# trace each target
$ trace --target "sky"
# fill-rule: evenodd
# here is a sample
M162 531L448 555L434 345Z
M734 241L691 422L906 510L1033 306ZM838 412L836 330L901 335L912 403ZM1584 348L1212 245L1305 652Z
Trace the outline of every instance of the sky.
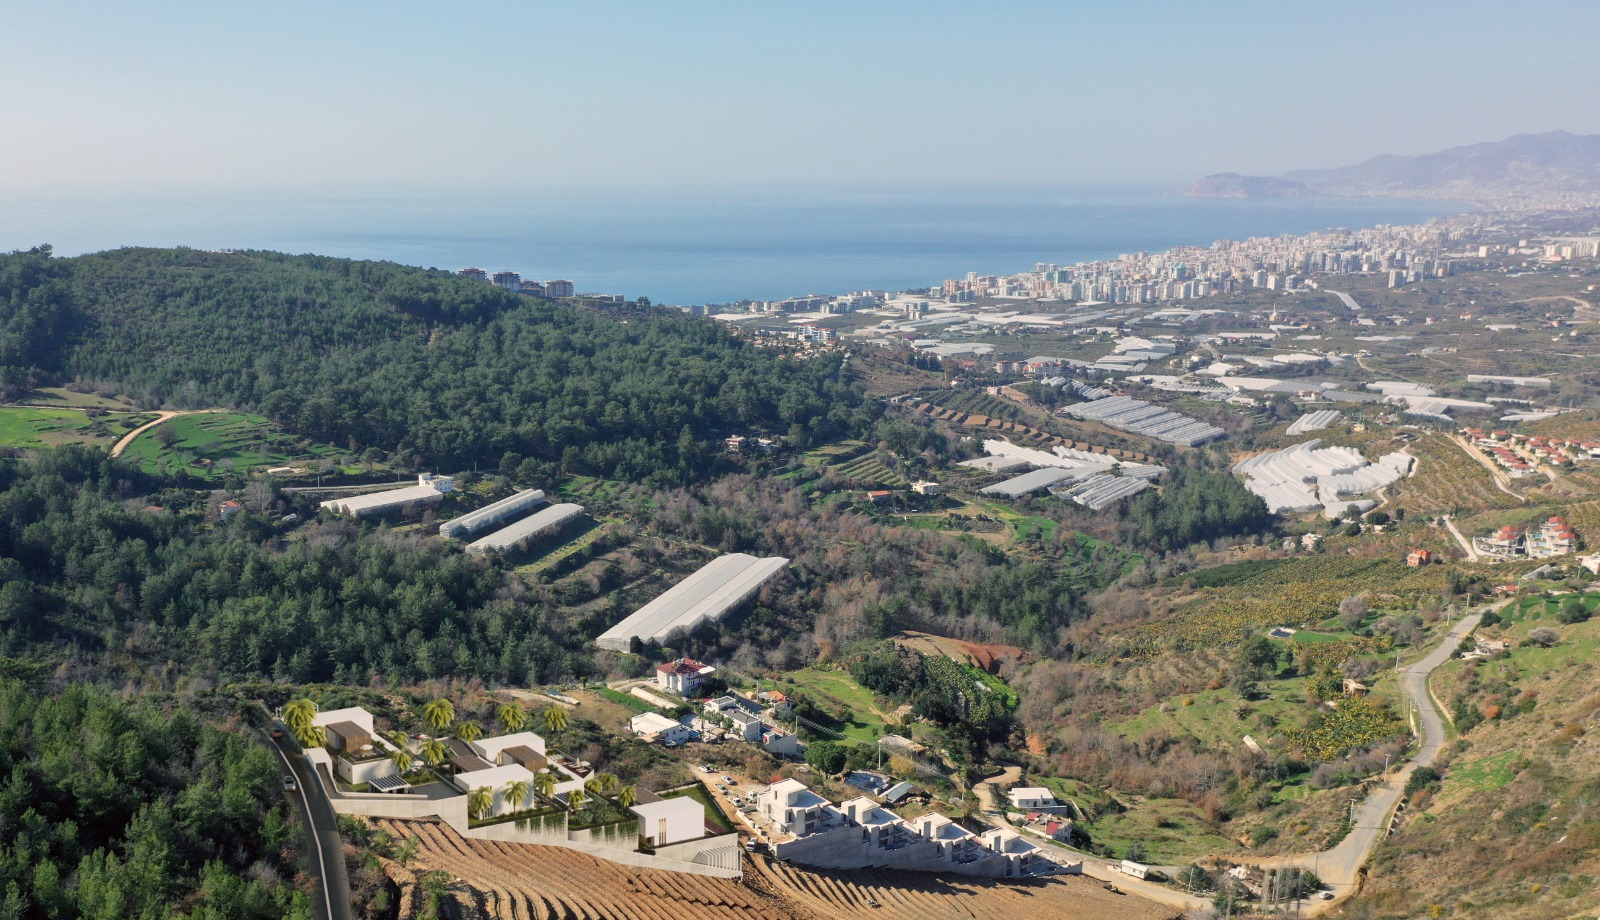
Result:
M1600 24L1589 2L1358 2L940 2L672 3L402 2L82 2L8 3L0 14L0 124L0 187L83 188L138 185L237 188L290 186L523 187L916 184L1072 186L1185 182L1211 172L1273 173L1354 163L1379 153L1415 154L1527 132L1600 133L1591 64Z

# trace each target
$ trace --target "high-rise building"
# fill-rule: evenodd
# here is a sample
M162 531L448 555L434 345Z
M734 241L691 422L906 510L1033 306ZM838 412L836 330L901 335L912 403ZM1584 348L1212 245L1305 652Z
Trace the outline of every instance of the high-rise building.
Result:
M489 282L488 274L484 270L476 268L465 268L458 271L459 276L466 279L484 282Z
M500 271L493 274L491 283L511 291L518 291L521 280L520 276L517 272L509 271Z
M569 297L573 295L574 289L574 285L572 281L568 280L549 280L544 283L546 296L551 297Z

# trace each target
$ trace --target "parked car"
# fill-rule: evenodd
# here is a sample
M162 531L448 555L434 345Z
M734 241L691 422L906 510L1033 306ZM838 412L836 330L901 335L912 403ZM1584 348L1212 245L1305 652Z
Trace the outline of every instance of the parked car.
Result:
M295 778L291 776L287 776L283 778L283 783L282 783L284 791L291 792L297 790L297 784Z
M280 726L274 726L270 731L270 735L273 740L280 741L284 739L285 735L284 729Z

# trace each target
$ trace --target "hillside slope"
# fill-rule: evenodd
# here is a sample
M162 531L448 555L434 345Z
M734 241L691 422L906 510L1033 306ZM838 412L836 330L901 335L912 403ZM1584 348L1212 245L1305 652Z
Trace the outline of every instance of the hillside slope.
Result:
M1291 171L1282 179L1305 184L1326 194L1437 190L1456 188L1501 189L1532 184L1585 188L1600 187L1600 135L1574 135L1562 130L1549 133L1517 135L1502 141L1461 146L1418 156L1378 155L1359 164L1336 169Z
M1600 907L1600 705L1594 657L1600 642L1600 620L1565 625L1554 615L1558 605L1537 600L1527 608L1513 607L1512 623L1482 630L1480 634L1510 640L1511 652L1488 660L1451 662L1434 675L1434 689L1464 730L1442 761L1443 780L1414 795L1397 834L1377 850L1366 892L1349 907L1348 916L1374 918L1430 916L1514 918L1593 916ZM1528 641L1530 633L1540 628L1555 629L1560 642L1546 649Z
M1192 197L1243 198L1275 198L1314 195L1361 197L1399 195L1467 198L1496 195L1516 196L1556 192L1590 192L1600 189L1600 135L1576 135L1560 130L1545 133L1519 135L1500 141L1461 146L1418 156L1380 155L1354 165L1329 169L1296 170L1275 178L1224 173L1204 177L1184 193Z
M871 416L858 391L838 381L834 361L791 362L739 341L718 325L656 310L615 322L567 304L527 298L444 272L383 263L259 252L212 253L193 250L123 249L64 260L40 251L0 256L0 386L15 392L43 381L75 379L134 395L150 405L251 408L302 434L344 445L410 453L419 463L452 467L498 460L506 452L618 478L681 482L701 472L710 457L703 444L718 433L749 427L822 436L863 426Z

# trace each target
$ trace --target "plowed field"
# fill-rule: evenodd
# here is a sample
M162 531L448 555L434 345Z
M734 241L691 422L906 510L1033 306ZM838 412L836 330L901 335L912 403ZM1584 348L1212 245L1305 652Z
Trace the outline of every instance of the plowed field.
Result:
M973 920L1167 920L1174 911L1135 897L1108 893L1095 881L1076 877L1004 883L975 879L878 870L836 871L812 870L755 857L746 861L744 880L728 880L619 865L568 849L464 839L443 823L380 819L376 823L396 838L417 837L421 846L400 883L413 913L425 902L420 893L409 890L415 876L435 869L448 872L453 881L448 890L464 917L503 920L687 920L735 918L786 920L938 920L963 917Z

